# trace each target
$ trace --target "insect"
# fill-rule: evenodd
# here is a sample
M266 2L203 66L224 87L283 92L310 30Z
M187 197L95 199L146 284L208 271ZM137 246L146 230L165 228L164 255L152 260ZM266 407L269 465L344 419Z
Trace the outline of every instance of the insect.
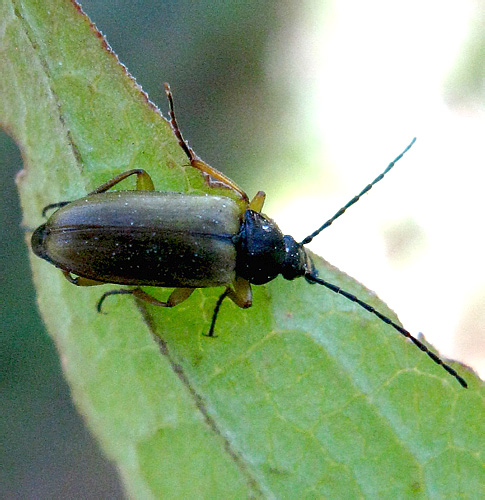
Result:
M406 330L362 300L321 278L304 246L329 226L385 176L411 147L415 139L388 166L383 172L319 228L299 242L290 236L282 234L275 222L261 213L266 195L260 190L252 200L230 179L198 158L183 137L175 117L172 94L167 83L165 89L169 104L170 126L193 167L199 169L210 181L224 185L234 192L234 199L223 196L194 195L156 191L149 173L139 168L121 173L78 200L53 203L44 208L43 215L49 210L57 209L48 220L34 231L31 241L33 252L61 270L68 281L79 286L90 286L108 283L135 286L105 292L97 303L98 312L109 295L127 294L157 306L174 307L187 299L196 288L225 286L225 290L217 300L208 334L213 337L217 315L224 300L228 298L241 308L249 308L252 303L251 285L265 284L281 274L287 281L303 276L307 282L320 284L352 301L376 316L407 338L465 387L467 383L459 374ZM144 291L141 286L175 287L165 303ZM131 175L136 175L136 190L108 191Z

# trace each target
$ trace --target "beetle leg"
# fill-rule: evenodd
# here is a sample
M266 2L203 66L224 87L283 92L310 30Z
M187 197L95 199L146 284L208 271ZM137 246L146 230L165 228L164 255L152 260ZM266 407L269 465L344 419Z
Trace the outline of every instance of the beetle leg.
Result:
M214 334L215 325L221 305L223 301L229 294L232 291L229 287L225 289L225 290L219 297L215 306L211 321L211 323L208 334L203 334L204 336L211 337L215 337Z
M243 200L247 202L249 201L246 193L239 188L234 182L222 173L201 160L195 153L183 137L175 116L173 98L169 84L165 83L164 85L167 98L169 102L169 108L170 124L174 134L178 140L179 144L189 158L191 166L198 169L214 179L215 179L216 183L221 183L238 193Z
M62 270L62 272L67 280L71 283L77 286L94 286L106 284L107 283L82 277L73 277L69 271Z
M168 299L166 307L174 307L184 301L194 292L195 288L175 288L171 294Z
M153 182L149 174L144 169L132 169L116 176L89 193L89 195L94 194L98 194L104 192L131 175L137 175L137 182L136 189L139 190L153 191L155 190ZM45 206L42 211L42 217L46 216L47 211L68 205L72 201L62 201Z
M258 191L258 192L255 196L251 201L249 205L249 209L254 211L260 213L263 207L266 195L263 191Z
M133 169L122 173L116 176L89 193L89 195L102 193L106 191L128 177L132 175L137 175L137 182L136 189L139 190L153 191L155 190L153 182L149 174L145 170L141 169Z
M60 202L54 203L48 205L43 208L42 212L42 216L45 217L46 217L46 215L47 211L58 208L62 208L62 207L67 205L72 202L70 201L64 201Z
M244 309L251 307L252 303L252 294L251 287L250 283L246 280L240 277L236 277L233 284L234 289L228 288L229 291L227 295L237 306Z
M211 184L215 186L221 183L225 186L228 187L237 193L245 202L249 201L247 194L240 188L229 178L219 171L198 158L193 158L195 159L191 159L191 166L198 169L216 181Z
M193 150L188 144L183 137L175 117L174 109L173 96L171 92L170 87L168 83L164 83L165 92L169 103L169 107L170 125L174 134L178 140L179 144L182 148L188 157L191 162L197 158L196 154Z
M111 290L104 293L98 302L97 307L98 312L102 312L101 308L104 301L108 296L113 295L129 294L139 299L154 305L162 307L174 307L187 299L192 294L195 289L193 288L178 288L173 291L166 302L161 301L139 288L132 289L127 289Z
M250 283L243 278L237 277L233 284L234 290L228 287L226 289L219 297L214 310L208 334L204 334L205 336L214 337L214 332L216 320L223 301L226 297L230 298L233 302L241 308L249 308L252 304L252 295Z

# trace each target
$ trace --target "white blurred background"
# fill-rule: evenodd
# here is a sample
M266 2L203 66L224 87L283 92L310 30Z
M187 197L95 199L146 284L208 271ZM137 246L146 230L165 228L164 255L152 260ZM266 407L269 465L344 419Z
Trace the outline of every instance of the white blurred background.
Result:
M321 12L301 16L297 23L291 20L280 38L292 42L290 47L274 43L281 51L277 65L269 61L273 77L280 81L288 73L298 76L286 82L295 102L286 117L294 122L303 115L305 127L294 132L299 139L306 134L312 138L302 155L312 165L325 163L326 169L303 182L297 168L295 174L305 187L288 193L270 213L285 231L300 238L318 227L373 179L417 136L416 144L386 177L344 215L311 243L311 249L376 292L397 312L404 325L416 334L420 332L446 356L459 359L485 374L485 242L483 231L485 172L485 85L483 79L477 95L466 95L460 71L465 64L479 64L476 70L483 78L485 57L466 62L467 48L473 50L484 29L483 5L475 2L429 1L390 2L382 0L359 2L340 0Z

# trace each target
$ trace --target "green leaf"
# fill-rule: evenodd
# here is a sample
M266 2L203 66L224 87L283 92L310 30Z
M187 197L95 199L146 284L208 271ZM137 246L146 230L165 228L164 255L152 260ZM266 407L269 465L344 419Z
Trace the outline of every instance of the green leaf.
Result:
M302 279L289 282L279 278L266 286L254 287L254 307L243 311L231 303L223 304L215 340L200 335L207 330L219 290L197 290L190 299L171 311L136 303L128 297L113 297L105 303L107 315L96 314L95 304L106 287L78 288L70 285L54 267L32 255L33 276L38 290L38 303L49 332L57 346L74 401L108 457L117 465L129 496L136 498L473 498L484 497L483 448L483 386L475 375L457 367L471 385L468 391L391 328L351 302L319 286L311 286ZM165 121L110 50L101 35L73 2L58 0L0 1L0 16L2 57L0 61L1 121L23 150L24 170L18 181L27 231L42 223L41 210L47 203L78 198L120 172L135 167L148 169L158 189L185 192L212 192L199 172L186 166L187 161ZM321 259L314 258L320 274L394 318L394 314L369 291ZM167 290L152 289L159 297L167 297Z

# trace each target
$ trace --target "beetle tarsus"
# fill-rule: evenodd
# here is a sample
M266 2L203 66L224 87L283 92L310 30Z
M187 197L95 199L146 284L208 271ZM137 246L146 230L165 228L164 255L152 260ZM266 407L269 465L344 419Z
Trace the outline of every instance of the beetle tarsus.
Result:
M116 290L111 290L104 293L99 300L97 304L97 309L98 313L105 314L107 314L102 311L102 305L107 297L113 295L133 295L134 290L130 289L120 289Z
M197 159L197 157L193 150L188 144L186 140L183 137L179 127L175 116L173 98L170 88L169 83L164 83L165 92L169 103L169 109L170 123L172 130L174 134L178 140L179 144L186 154L191 162Z
M59 202L51 204L50 204L44 207L42 211L42 216L45 217L46 217L46 215L47 211L58 208L62 208L62 207L67 205L72 202L70 201L61 201L63 202Z
M218 337L214 335L214 332L216 320L222 303L224 299L228 296L230 292L230 288L226 288L226 290L220 295L218 299L215 307L214 310L209 331L207 334L203 333L203 335L207 337L215 338Z

